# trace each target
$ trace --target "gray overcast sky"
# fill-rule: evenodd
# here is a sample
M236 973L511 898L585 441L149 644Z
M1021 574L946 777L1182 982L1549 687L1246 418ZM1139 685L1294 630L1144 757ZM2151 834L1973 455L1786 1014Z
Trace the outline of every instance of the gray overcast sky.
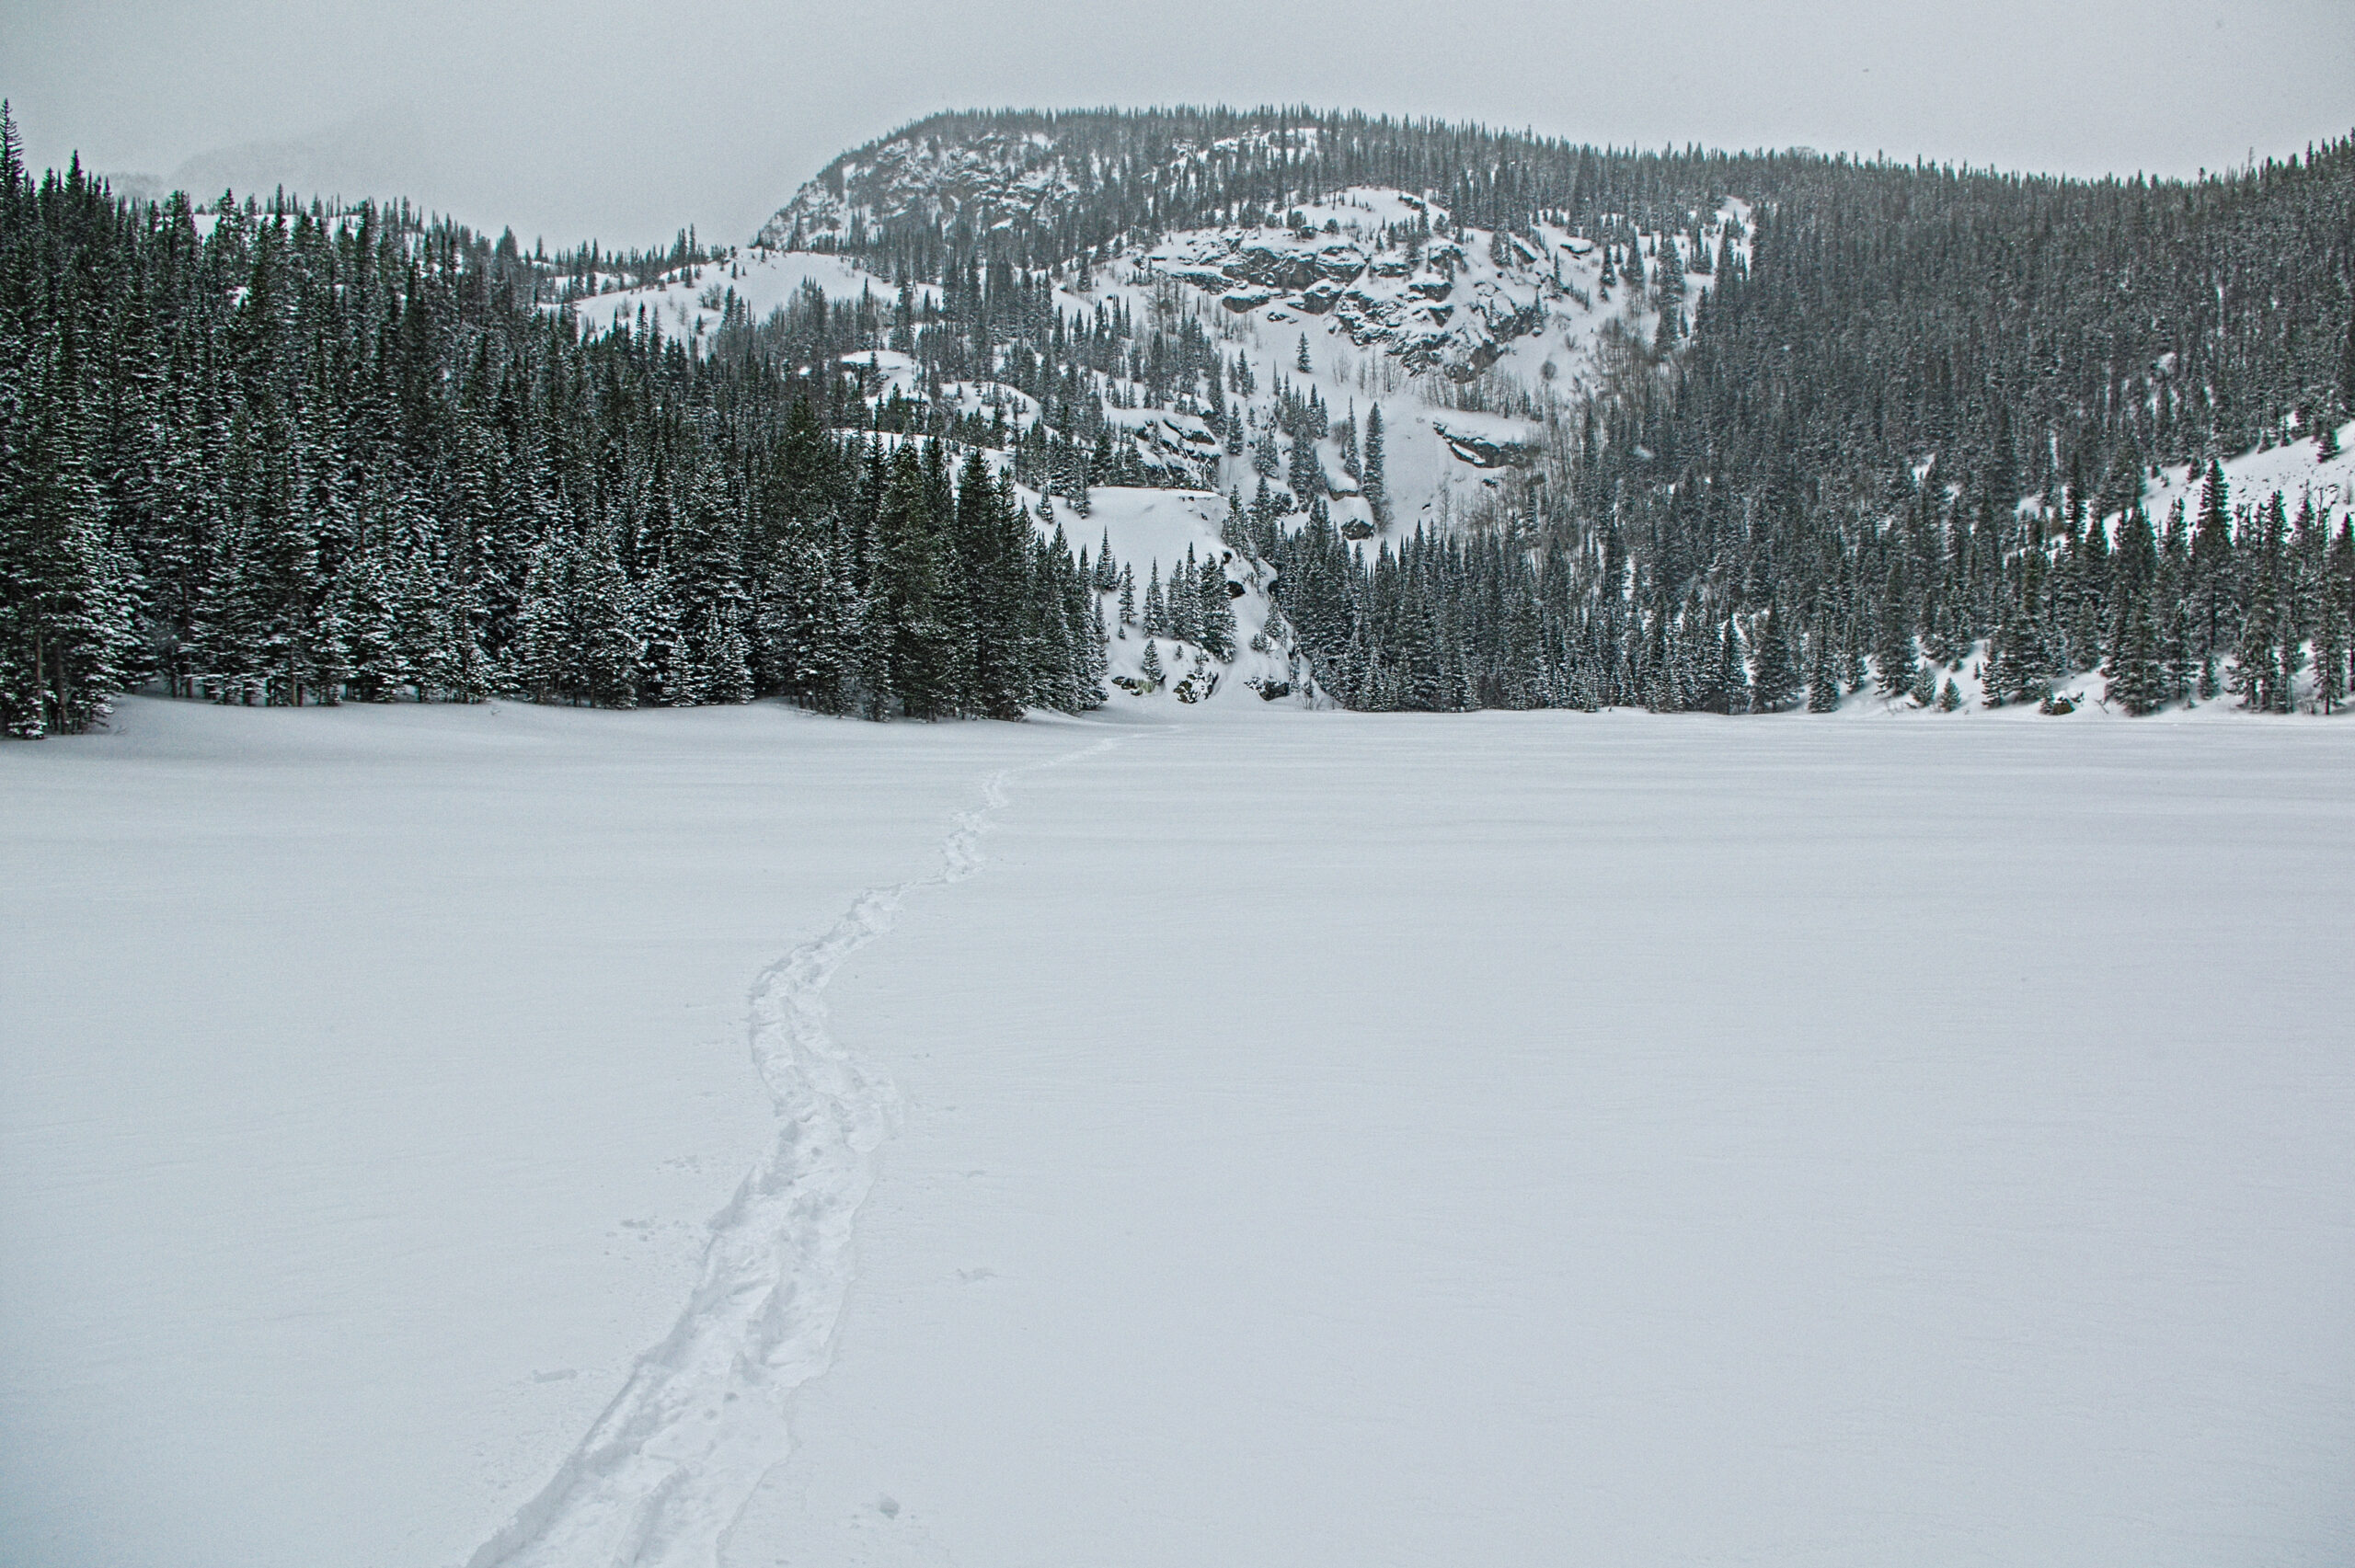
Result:
M2347 0L1915 0L1492 1L1450 7L1393 0L1190 0L1153 7L1104 0L905 0L894 6L701 0L0 0L0 93L12 99L36 167L78 148L92 168L170 175L199 154L201 172L408 194L479 224L547 238L650 243L692 222L706 238L741 240L833 154L942 107L1296 102L1468 119L1613 144L1793 145L2053 171L2191 174L2355 130L2355 5Z

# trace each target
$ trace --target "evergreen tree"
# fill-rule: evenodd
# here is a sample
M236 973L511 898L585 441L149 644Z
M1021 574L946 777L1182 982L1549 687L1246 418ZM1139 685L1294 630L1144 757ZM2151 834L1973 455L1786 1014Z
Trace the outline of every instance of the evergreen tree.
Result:
M2327 715L2347 702L2350 687L2350 660L2355 658L2355 522L2343 521L2330 545L2318 594L2319 605L2314 646L2316 708Z
M1815 629L1808 637L1809 661L1807 685L1809 712L1821 714L1836 710L1841 703L1844 690L1841 668L1842 658L1826 621L1820 617Z
M1151 564L1143 612L1143 630L1149 639L1171 635L1171 628L1166 607L1159 577L1157 559Z
M1794 649L1783 624L1780 605L1769 609L1752 655L1752 697L1754 712L1776 713L1788 706L1801 692L1801 680Z
M927 720L956 716L960 696L955 629L960 590L943 527L933 513L922 459L911 441L895 451L879 514L881 578L876 608L883 620L890 689L906 715Z
M1219 562L1205 560L1199 566L1199 590L1197 596L1200 622L1199 641L1211 657L1223 662L1231 662L1235 656L1236 623L1227 588L1227 579Z
M1919 654L1913 625L1909 589L1901 566L1892 562L1880 601L1874 660L1879 694L1893 699L1911 691L1919 672Z
M1381 408L1377 402L1368 411L1362 455L1361 492L1371 511L1377 531L1387 532L1391 522L1391 504L1386 483L1385 441Z
M2148 593L2137 591L2129 603L2123 626L2108 665L2108 692L2130 715L2140 715L2156 711L2167 701L2168 684L2161 661L2158 632Z

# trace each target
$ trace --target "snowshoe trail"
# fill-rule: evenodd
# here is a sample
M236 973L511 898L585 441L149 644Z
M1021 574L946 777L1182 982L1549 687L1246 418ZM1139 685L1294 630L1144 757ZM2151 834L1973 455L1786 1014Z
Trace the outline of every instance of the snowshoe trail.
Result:
M874 1150L897 1127L901 1103L887 1075L845 1049L828 1031L823 992L843 960L889 932L911 892L960 883L985 863L979 842L1016 773L1057 766L1112 749L1112 738L1028 768L995 772L984 780L981 807L956 814L936 874L861 893L840 921L764 971L751 990L749 1028L752 1055L781 1120L775 1143L713 1221L698 1284L669 1335L641 1357L623 1388L545 1487L468 1560L468 1568L710 1568L727 1532L763 1476L789 1452L788 1405L793 1391L830 1365L833 1333L851 1278L850 1242L857 1211L872 1185Z

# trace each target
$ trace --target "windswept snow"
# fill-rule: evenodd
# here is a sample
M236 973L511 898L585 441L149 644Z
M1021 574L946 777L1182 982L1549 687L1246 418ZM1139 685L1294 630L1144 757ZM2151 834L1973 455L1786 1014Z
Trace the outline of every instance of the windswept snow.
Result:
M2355 1179L2339 915L2355 857L2355 727L2314 722L1835 724L1603 715L1353 715L1241 701L1014 726L870 726L755 708L616 715L510 707L258 712L132 701L119 734L0 750L11 961L0 973L0 1542L28 1568L814 1562L1528 1562L2330 1564L2355 1554ZM1186 544L1209 521L1179 496L1106 523L1144 554Z
M703 1289L753 1281L830 1290L828 1265L712 1222L777 1149L781 1116L840 1117L864 1138L856 1104L778 1107L747 1048L747 988L780 957L833 930L865 889L925 879L987 775L1063 753L1100 735L1054 725L867 727L773 707L611 715L513 706L262 711L131 700L114 735L0 750L0 902L18 929L0 982L0 1559L13 1564L179 1568L462 1563L557 1474ZM775 1059L810 1023L793 971L764 995L755 1042ZM781 1333L771 1390L810 1345Z

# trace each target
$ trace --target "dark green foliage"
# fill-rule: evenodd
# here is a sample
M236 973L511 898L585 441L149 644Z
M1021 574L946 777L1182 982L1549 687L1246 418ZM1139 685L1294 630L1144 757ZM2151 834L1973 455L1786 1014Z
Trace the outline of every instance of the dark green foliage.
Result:
M799 373L879 340L881 315L808 296L765 325L735 314L701 352L649 328L587 336L545 301L570 287L569 267L397 209L123 202L75 169L32 183L8 154L0 199L0 723L18 736L86 727L128 684L236 703L476 700L496 693L602 706L743 702L770 693L826 712L1016 717L1027 703L1083 709L1101 699L1088 667L1094 621L1065 600L1078 579L1067 549L1041 542L972 446L990 428L863 400L856 373ZM951 441L970 452L960 486L948 471ZM704 259L684 236L669 268Z
M1780 606L1770 606L1758 641L1752 671L1752 703L1757 712L1772 713L1786 708L1802 690L1797 656L1785 626Z
M1874 666L1885 694L1921 694L1923 657L1980 667L1992 702L2043 702L2057 680L2101 667L2131 707L2234 689L2255 707L2340 702L2349 638L2339 516L2272 498L2235 510L2217 459L2355 405L2344 214L2355 208L2355 143L2198 182L2043 179L1813 156L1612 152L1473 128L1288 111L936 116L906 137L1038 136L1091 176L1001 228L922 204L809 242L857 254L896 285L856 303L808 290L763 322L735 303L692 345L649 323L585 338L556 304L614 278L700 282L712 258L685 233L667 253L534 255L401 209L121 203L75 170L35 182L0 148L0 720L20 734L84 727L125 683L233 702L473 699L496 692L609 706L780 696L828 712L1004 715L1097 701L1104 636L1091 592L1134 584L1098 555L1086 579L1055 532L1105 485L1258 486L1230 507L1226 546L1266 558L1317 687L1352 706L1766 709L1833 704ZM1382 407L1358 428L1280 373L1271 409L1199 320L1058 294L1073 263L1178 226L1265 221L1352 184L1391 184L1440 203L1400 244L1549 223L1593 237L1630 288L1685 270L1670 236L1686 235L1708 292L1600 396L1552 409L1544 447L1467 531L1391 537ZM1216 648L1233 635L1217 567L1176 564L1145 595L1145 629ZM1170 457L1111 416L1136 407L1201 416L1226 456ZM2138 505L2153 463L2205 469L2202 504L2155 539ZM1317 443L1333 438L1382 534L1360 545L1334 528ZM1177 143L1233 148L1174 181L1159 177ZM977 412L932 395L952 383L1000 384ZM918 370L887 390L872 354L894 345ZM1749 226L1717 223L1727 195L1752 204ZM1025 517L1013 481L1057 498Z

